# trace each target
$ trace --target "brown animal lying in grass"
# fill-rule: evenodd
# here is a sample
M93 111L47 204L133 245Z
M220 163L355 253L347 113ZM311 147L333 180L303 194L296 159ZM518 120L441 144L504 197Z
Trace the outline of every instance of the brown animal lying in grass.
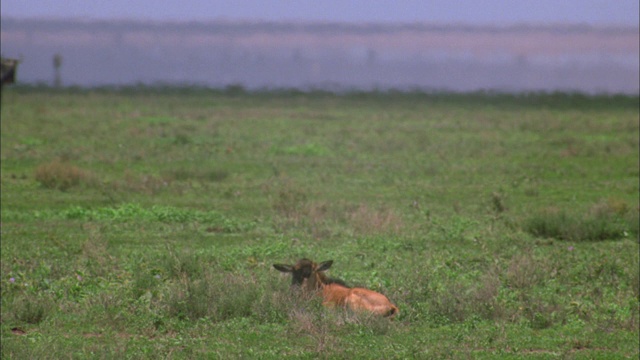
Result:
M387 297L377 292L363 288L350 288L343 282L339 280L328 278L323 272L331 267L333 261L331 260L318 264L308 259L303 258L294 265L278 264L273 265L275 269L292 274L292 286L300 287L304 292L318 292L323 298L323 305L328 306L333 306L337 305L345 307L355 311L365 311L391 318L397 314L399 310L395 305L391 303Z

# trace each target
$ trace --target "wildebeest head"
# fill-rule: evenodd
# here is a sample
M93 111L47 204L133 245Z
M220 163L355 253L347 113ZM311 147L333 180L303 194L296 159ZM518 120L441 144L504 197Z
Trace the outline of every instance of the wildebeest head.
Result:
M3 58L0 61L0 66L1 84L2 86L6 84L11 84L15 82L16 74L16 70L19 62L17 59Z
M307 290L314 290L319 289L322 283L326 282L326 277L321 273L331 267L333 260L325 261L318 264L308 259L303 258L294 265L280 264L273 264L274 268L282 272L291 273L292 277L292 286L297 286Z

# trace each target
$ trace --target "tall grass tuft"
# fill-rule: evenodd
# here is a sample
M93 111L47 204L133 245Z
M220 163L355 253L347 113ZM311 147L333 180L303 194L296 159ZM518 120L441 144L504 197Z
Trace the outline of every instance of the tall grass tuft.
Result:
M35 172L35 180L46 188L64 191L79 185L83 182L88 182L91 178L90 173L66 162L58 160L55 160L48 163L42 164L38 166Z
M440 325L444 324L462 322L473 316L485 319L494 320L502 317L505 312L497 300L501 285L498 275L494 272L489 272L483 276L474 285L452 280L448 280L443 283L435 285L431 285L425 305L425 312L432 323Z
M325 354L332 351L335 355L335 349L339 349L338 342L338 337L336 334L337 327L336 316L330 312L326 313L319 311L308 311L296 309L290 312L290 320L292 329L299 337L308 337L312 339L311 343L315 347L311 350L319 354Z
M207 318L215 322L219 322L238 317L248 317L252 315L253 304L259 297L261 292L256 283L248 279L228 274L218 274L210 272L206 272L203 277L195 279L183 276L168 289L168 293L163 296L163 305L167 310L170 316L182 319L196 320L202 318Z

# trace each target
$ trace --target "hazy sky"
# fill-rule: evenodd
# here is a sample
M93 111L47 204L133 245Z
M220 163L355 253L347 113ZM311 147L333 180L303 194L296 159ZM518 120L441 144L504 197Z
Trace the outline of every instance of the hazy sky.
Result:
M194 21L226 19L231 20L267 20L272 21L301 20L352 22L422 22L448 24L494 24L503 25L523 23L537 24L562 23L604 25L627 25L638 26L640 8L638 0L187 0L183 1L151 0L1 0L0 7L2 16L19 18L24 17L111 19L175 20Z

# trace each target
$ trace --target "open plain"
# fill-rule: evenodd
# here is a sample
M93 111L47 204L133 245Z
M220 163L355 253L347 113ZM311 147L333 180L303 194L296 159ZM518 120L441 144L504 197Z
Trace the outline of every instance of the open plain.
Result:
M1 121L1 335L2 359L28 359L353 358L399 359L472 358L639 358L639 96L563 94L528 94L388 92L248 92L236 85L225 89L140 87L91 89L22 87L4 89ZM334 263L327 275L385 294L400 310L393 320L321 307L321 298L302 298L289 291L290 277L273 269L273 263L292 263L303 257Z

